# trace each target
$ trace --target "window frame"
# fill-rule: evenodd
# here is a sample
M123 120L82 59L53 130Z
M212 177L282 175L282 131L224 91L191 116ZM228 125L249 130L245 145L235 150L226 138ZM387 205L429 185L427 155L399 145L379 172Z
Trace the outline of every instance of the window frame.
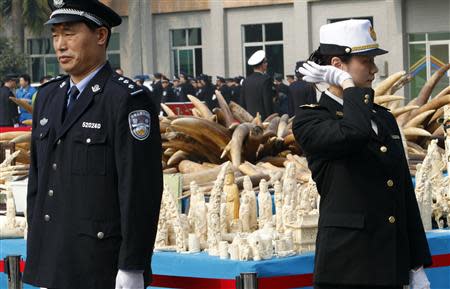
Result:
M180 51L192 51L192 65L193 77L198 75L197 69L196 56L196 49L200 49L202 53L202 64L203 62L203 38L202 31L201 27L191 27L187 28L178 28L169 30L170 54L170 61L171 71L173 75L179 75L181 71L180 58ZM173 46L173 32L177 30L185 30L185 40L186 46ZM189 40L189 30L193 29L198 29L200 33L201 38L200 45L190 45ZM177 58L177 67L175 67L175 63L174 61L175 53ZM203 66L202 69L203 71Z
M241 49L242 55L242 67L243 75L247 75L247 71L246 48L249 47L256 47L260 46L263 47L263 50L266 51L266 45L282 45L283 49L283 66L285 62L284 59L284 35L283 22L275 21L277 22L272 22L241 24L241 35L242 51ZM262 42L245 42L245 26L250 25L262 25ZM266 32L265 25L269 25L271 24L281 24L283 33L282 34L282 40L270 41L266 41ZM283 76L284 74L284 66L283 68Z

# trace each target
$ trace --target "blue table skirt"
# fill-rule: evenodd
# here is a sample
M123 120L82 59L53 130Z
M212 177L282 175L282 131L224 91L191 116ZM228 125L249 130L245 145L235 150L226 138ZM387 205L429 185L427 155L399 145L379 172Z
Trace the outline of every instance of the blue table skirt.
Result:
M169 252L158 252L154 254L152 265L154 274L163 275L193 277L206 278L233 279L242 272L257 272L259 277L267 277L309 274L313 272L314 257L314 253L309 253L291 257L279 259L275 259L257 262L252 261L248 262L242 262L227 260L221 260L217 257L211 257L204 253L192 254L180 254ZM435 230L427 232L427 236L432 255L439 255L450 254L450 230ZM442 267L425 269L433 289L450 289L450 266ZM26 259L26 241L22 239L16 239L12 240L0 240L0 259L8 255L21 255L23 259ZM7 289L6 274L0 274L0 289ZM34 289L35 287L25 285L24 289ZM303 289L312 287L304 287Z

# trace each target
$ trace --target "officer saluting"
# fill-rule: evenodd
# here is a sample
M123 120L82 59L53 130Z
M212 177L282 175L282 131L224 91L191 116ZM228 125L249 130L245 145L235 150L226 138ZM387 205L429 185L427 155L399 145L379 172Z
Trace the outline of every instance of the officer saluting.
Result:
M244 80L240 91L241 95L240 99L242 107L246 109L251 114L254 116L259 112L263 120L272 113L274 113L273 102L274 93L272 79L266 73L268 64L267 62L265 50L258 50L248 59L248 64L253 67L254 72Z
M332 86L322 95L318 104L303 105L297 111L293 127L295 136L304 151L321 197L319 227L316 248L314 279L316 289L355 288L401 288L409 283L413 289L429 288L429 283L422 267L431 266L431 258L402 144L400 132L393 115L386 109L373 103L374 92L370 86L378 69L374 63L374 57L388 52L378 48L375 32L368 20L350 20L322 26L320 30L320 48L310 57L311 61L299 68L304 80L315 83L326 82Z
M52 0L48 2L53 11L47 24L51 25L54 47L59 63L68 76L53 80L42 86L38 93L34 108L31 153L31 160L27 204L28 221L27 264L24 275L24 282L40 287L64 289L111 288L144 288L144 283L149 284L151 257L158 219L162 191L161 144L159 131L158 108L149 95L129 79L115 74L106 60L106 50L111 33L111 28L121 23L121 18L112 10L97 0Z

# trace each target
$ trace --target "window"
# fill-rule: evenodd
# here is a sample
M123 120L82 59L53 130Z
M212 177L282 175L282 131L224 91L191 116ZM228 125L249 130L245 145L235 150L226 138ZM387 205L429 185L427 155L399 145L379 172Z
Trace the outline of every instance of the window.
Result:
M201 28L191 28L189 29L181 29L171 30L171 56L172 72L175 74L185 73L192 76L197 76L203 73L202 50L202 46Z
M372 27L374 27L373 17L372 16L368 16L366 17L360 17L338 18L330 19L329 18L328 23L333 23L348 20L352 19L369 20L371 23Z
M53 46L52 40L49 38L40 38L36 39L27 39L27 51L30 56L29 69L32 80L32 82L38 82L43 77L47 75L56 76L61 73ZM112 33L111 36L107 52L108 59L112 67L120 67L120 37L119 33Z
M408 95L410 99L417 97L421 89L425 83L433 74L447 63L449 63L450 57L450 32L442 32L438 33L423 33L409 34L409 71L413 78L409 87ZM441 90L450 85L450 73L446 73L437 84L432 93L432 96L438 94Z
M47 75L55 76L59 74L59 66L52 43L50 38L41 38L37 39L27 39L27 51L30 56L29 69L30 74L33 82L38 82L43 77Z
M267 73L272 76L275 72L284 75L284 61L283 38L283 30L282 23L271 23L269 24L259 24L243 25L242 33L243 35L243 54L245 57L243 65L244 72L247 76L252 72L252 68L246 63L252 54L258 50L265 50L268 63L268 69Z
M113 69L121 67L120 54L120 34L118 33L112 33L111 36L108 47L107 52L107 57L110 64Z

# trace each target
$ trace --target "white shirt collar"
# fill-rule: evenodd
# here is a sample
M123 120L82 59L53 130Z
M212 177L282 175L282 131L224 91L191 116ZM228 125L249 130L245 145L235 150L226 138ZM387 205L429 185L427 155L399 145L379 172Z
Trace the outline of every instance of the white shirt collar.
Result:
M89 83L95 76L104 66L105 64L102 65L97 68L97 69L92 72L77 84L75 85L72 80L71 78L70 81L70 85L69 90L74 85L76 86L79 92L78 96L79 95L81 95L83 91Z
M341 105L345 104L344 103L344 102L343 98L341 98L335 95L328 90L325 90L325 93L332 99L337 102Z

